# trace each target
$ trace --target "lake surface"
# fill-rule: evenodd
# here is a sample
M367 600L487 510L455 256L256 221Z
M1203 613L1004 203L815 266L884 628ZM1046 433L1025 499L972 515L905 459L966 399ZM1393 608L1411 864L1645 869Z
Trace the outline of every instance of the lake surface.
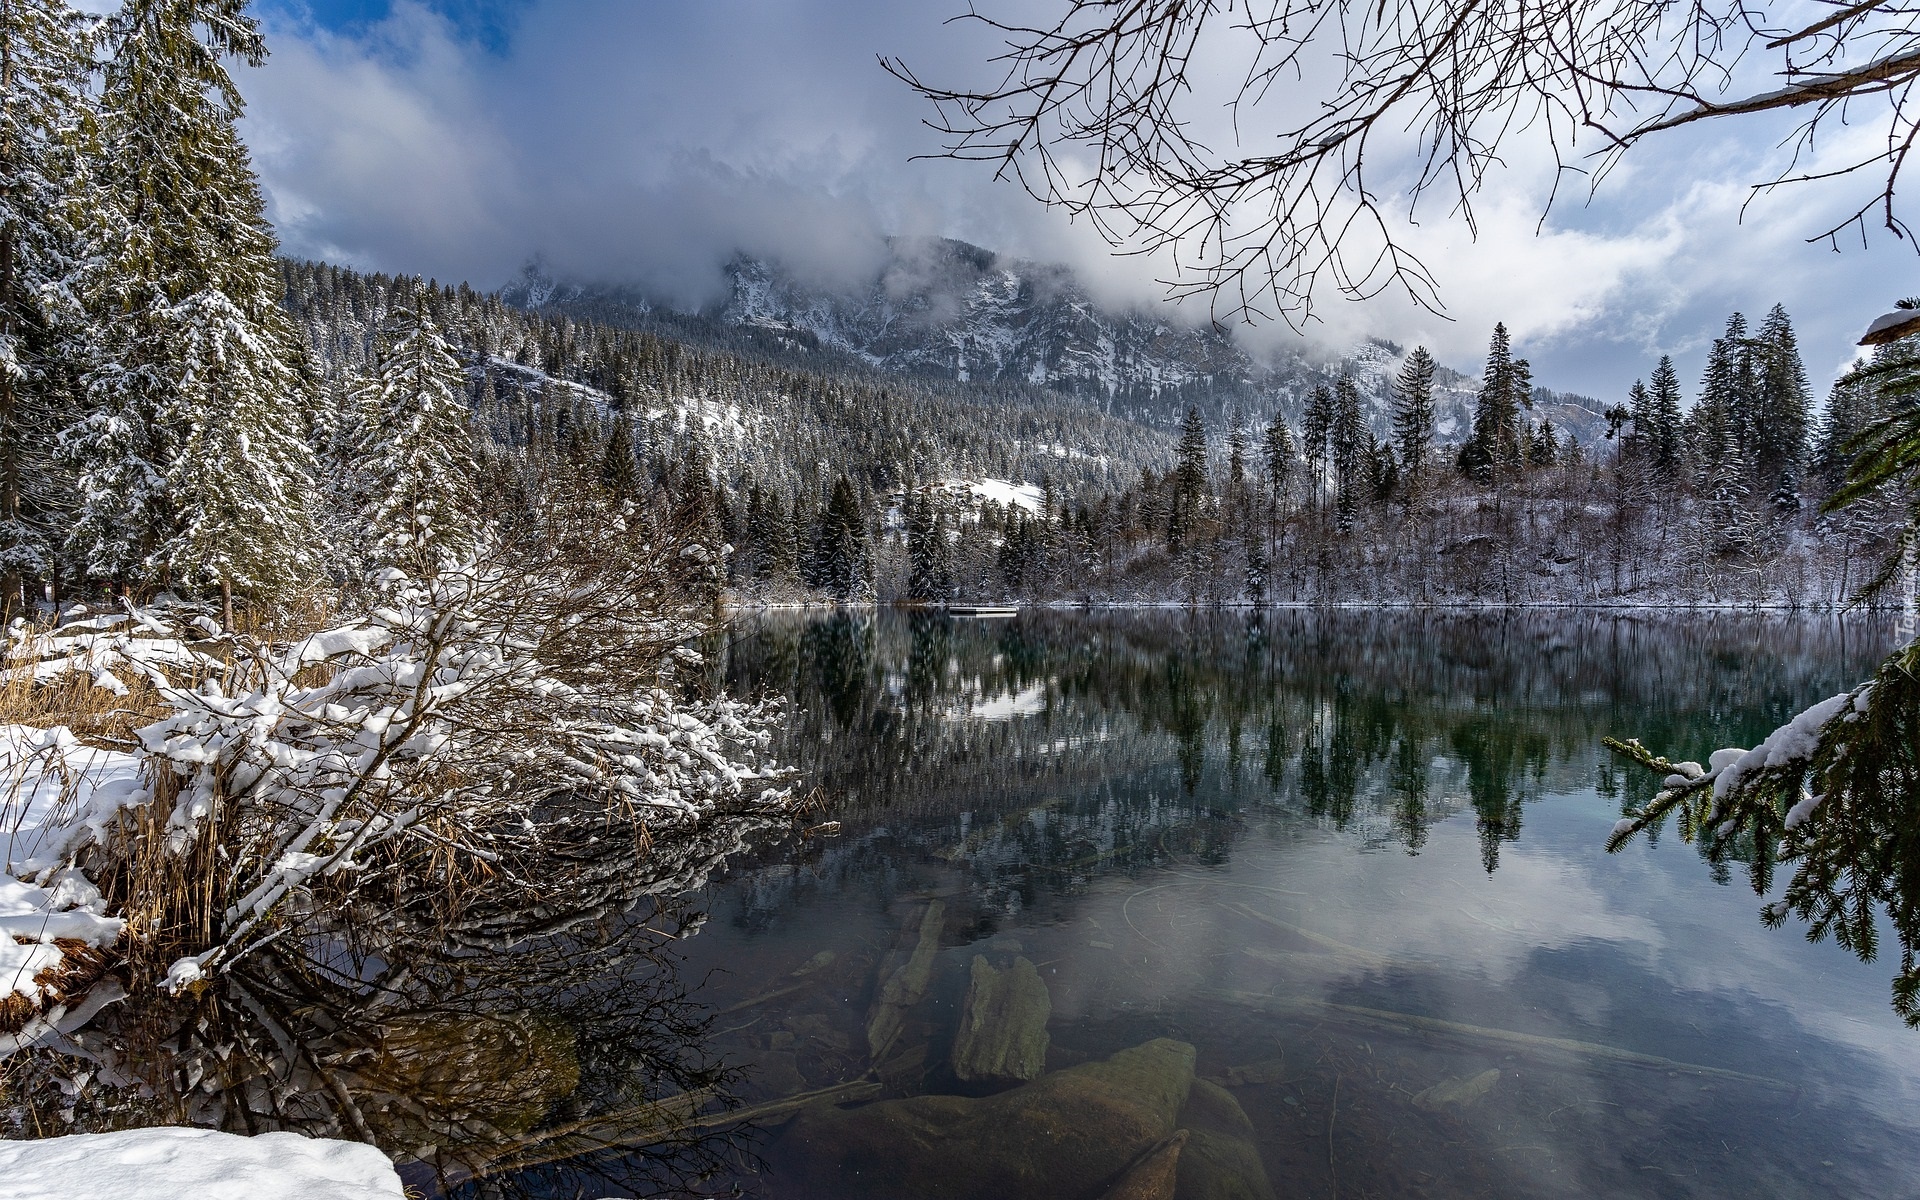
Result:
M861 1167L857 1128L767 1109L785 1096L878 1078L859 1097L992 1093L955 1075L951 1053L976 965L1037 974L1046 987L1046 1070L1068 1071L1161 1038L1193 1048L1193 1074L1237 1105L1262 1169L1278 1197L1920 1196L1920 1039L1888 1006L1893 968L1761 923L1745 873L1717 871L1671 831L1608 856L1602 845L1625 805L1646 800L1658 782L1606 754L1602 735L1635 736L1678 759L1755 741L1795 710L1863 679L1891 645L1881 624L1766 617L1042 613L975 620L895 613L745 618L709 650L712 684L792 700L785 756L819 792L807 824L840 823L749 851L697 898L706 924L677 944L688 1034L738 1105L768 1113L700 1160L708 1181L674 1177L659 1149L592 1159L602 1190L549 1167L486 1186L546 1195L685 1192L786 1197L909 1194L922 1189L906 1142L890 1179ZM1021 1140L1004 1130L961 1149L987 1179ZM925 991L892 986L918 951ZM895 1007L876 1057L875 1012ZM967 1194L948 1167L940 1194Z

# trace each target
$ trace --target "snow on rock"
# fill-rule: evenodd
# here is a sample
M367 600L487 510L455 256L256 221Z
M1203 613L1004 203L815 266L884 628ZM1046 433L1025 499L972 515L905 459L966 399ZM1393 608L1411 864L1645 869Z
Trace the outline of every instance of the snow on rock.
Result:
M368 1144L273 1132L250 1137L197 1128L164 1127L0 1143L0 1175L6 1195L22 1200L73 1200L84 1196L115 1200L303 1200L400 1200L404 1195L400 1179L384 1153Z

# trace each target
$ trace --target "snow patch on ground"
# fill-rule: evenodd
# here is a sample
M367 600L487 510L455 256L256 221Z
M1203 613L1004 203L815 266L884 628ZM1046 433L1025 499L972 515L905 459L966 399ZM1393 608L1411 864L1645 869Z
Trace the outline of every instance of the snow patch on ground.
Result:
M990 500L1008 508L1018 507L1031 514L1037 514L1041 510L1043 493L1038 486L1030 484L1015 484L1003 479L985 478L981 479L946 479L942 486L957 492L964 492L977 501Z
M86 745L62 725L48 729L11 724L0 726L0 824L0 859L9 875L31 878L62 864L72 852L100 834L121 808L143 803L148 795L135 754Z
M0 1174L6 1195L23 1200L72 1200L83 1196L127 1200L402 1200L401 1180L385 1155L373 1145L275 1132L249 1137L202 1129L167 1127L0 1143Z

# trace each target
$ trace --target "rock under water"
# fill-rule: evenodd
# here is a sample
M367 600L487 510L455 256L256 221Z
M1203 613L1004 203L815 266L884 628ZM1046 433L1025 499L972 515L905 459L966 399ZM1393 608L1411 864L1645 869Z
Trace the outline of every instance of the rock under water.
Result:
M956 1077L966 1084L1016 1084L1038 1078L1044 1070L1049 1043L1047 1024L1051 1010L1050 994L1033 963L1022 956L1007 970L996 970L983 955L974 955L959 1028L952 1049L951 1064Z
M1168 1039L1157 1039L1101 1060L1062 1070L990 1097L924 1096L884 1101L853 1109L819 1107L801 1113L768 1153L784 1192L859 1200L989 1200L1060 1200L1064 1197L1108 1197L1127 1200L1270 1200L1273 1194L1252 1139L1252 1128L1231 1095L1212 1085L1195 1085L1193 1046Z

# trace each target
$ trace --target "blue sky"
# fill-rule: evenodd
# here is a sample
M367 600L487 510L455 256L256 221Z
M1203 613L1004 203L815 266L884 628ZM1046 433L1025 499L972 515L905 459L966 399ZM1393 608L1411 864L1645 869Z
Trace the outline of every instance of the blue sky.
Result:
M498 287L536 254L567 275L644 285L690 305L713 298L734 250L771 254L825 278L854 279L875 263L884 234L958 236L1009 254L1070 263L1111 303L1158 304L1165 263L1112 256L1100 239L970 165L913 160L936 146L921 104L877 67L877 54L899 55L937 78L980 79L992 43L943 22L964 0L500 0L479 4L368 0L271 0L261 9L272 53L265 68L237 72L251 107L245 127L285 249L291 253ZM1506 322L1544 385L1616 400L1667 351L1695 381L1707 344L1735 308L1757 316L1779 301L1795 316L1809 370L1822 393L1869 319L1920 286L1913 247L1881 233L1840 253L1803 241L1845 196L1798 191L1762 198L1742 211L1749 184L1779 167L1784 121L1699 126L1638 150L1589 205L1577 194L1539 220L1550 177L1541 148L1518 143L1479 201L1480 237L1433 213L1410 236L1438 277L1450 322L1391 297L1359 305L1329 299L1311 336L1336 350L1370 334L1431 346L1447 364L1475 371L1494 321ZM1290 341L1295 335L1271 326L1248 334L1256 345ZM1059 0L1003 0L1050 11Z
M282 28L308 26L315 29L365 36L389 16L393 5L387 0L266 0L258 5L258 13ZM468 0L444 0L426 6L449 23L456 35L495 54L504 53L509 49L513 27L521 12L531 6L524 0L488 0L479 3Z

